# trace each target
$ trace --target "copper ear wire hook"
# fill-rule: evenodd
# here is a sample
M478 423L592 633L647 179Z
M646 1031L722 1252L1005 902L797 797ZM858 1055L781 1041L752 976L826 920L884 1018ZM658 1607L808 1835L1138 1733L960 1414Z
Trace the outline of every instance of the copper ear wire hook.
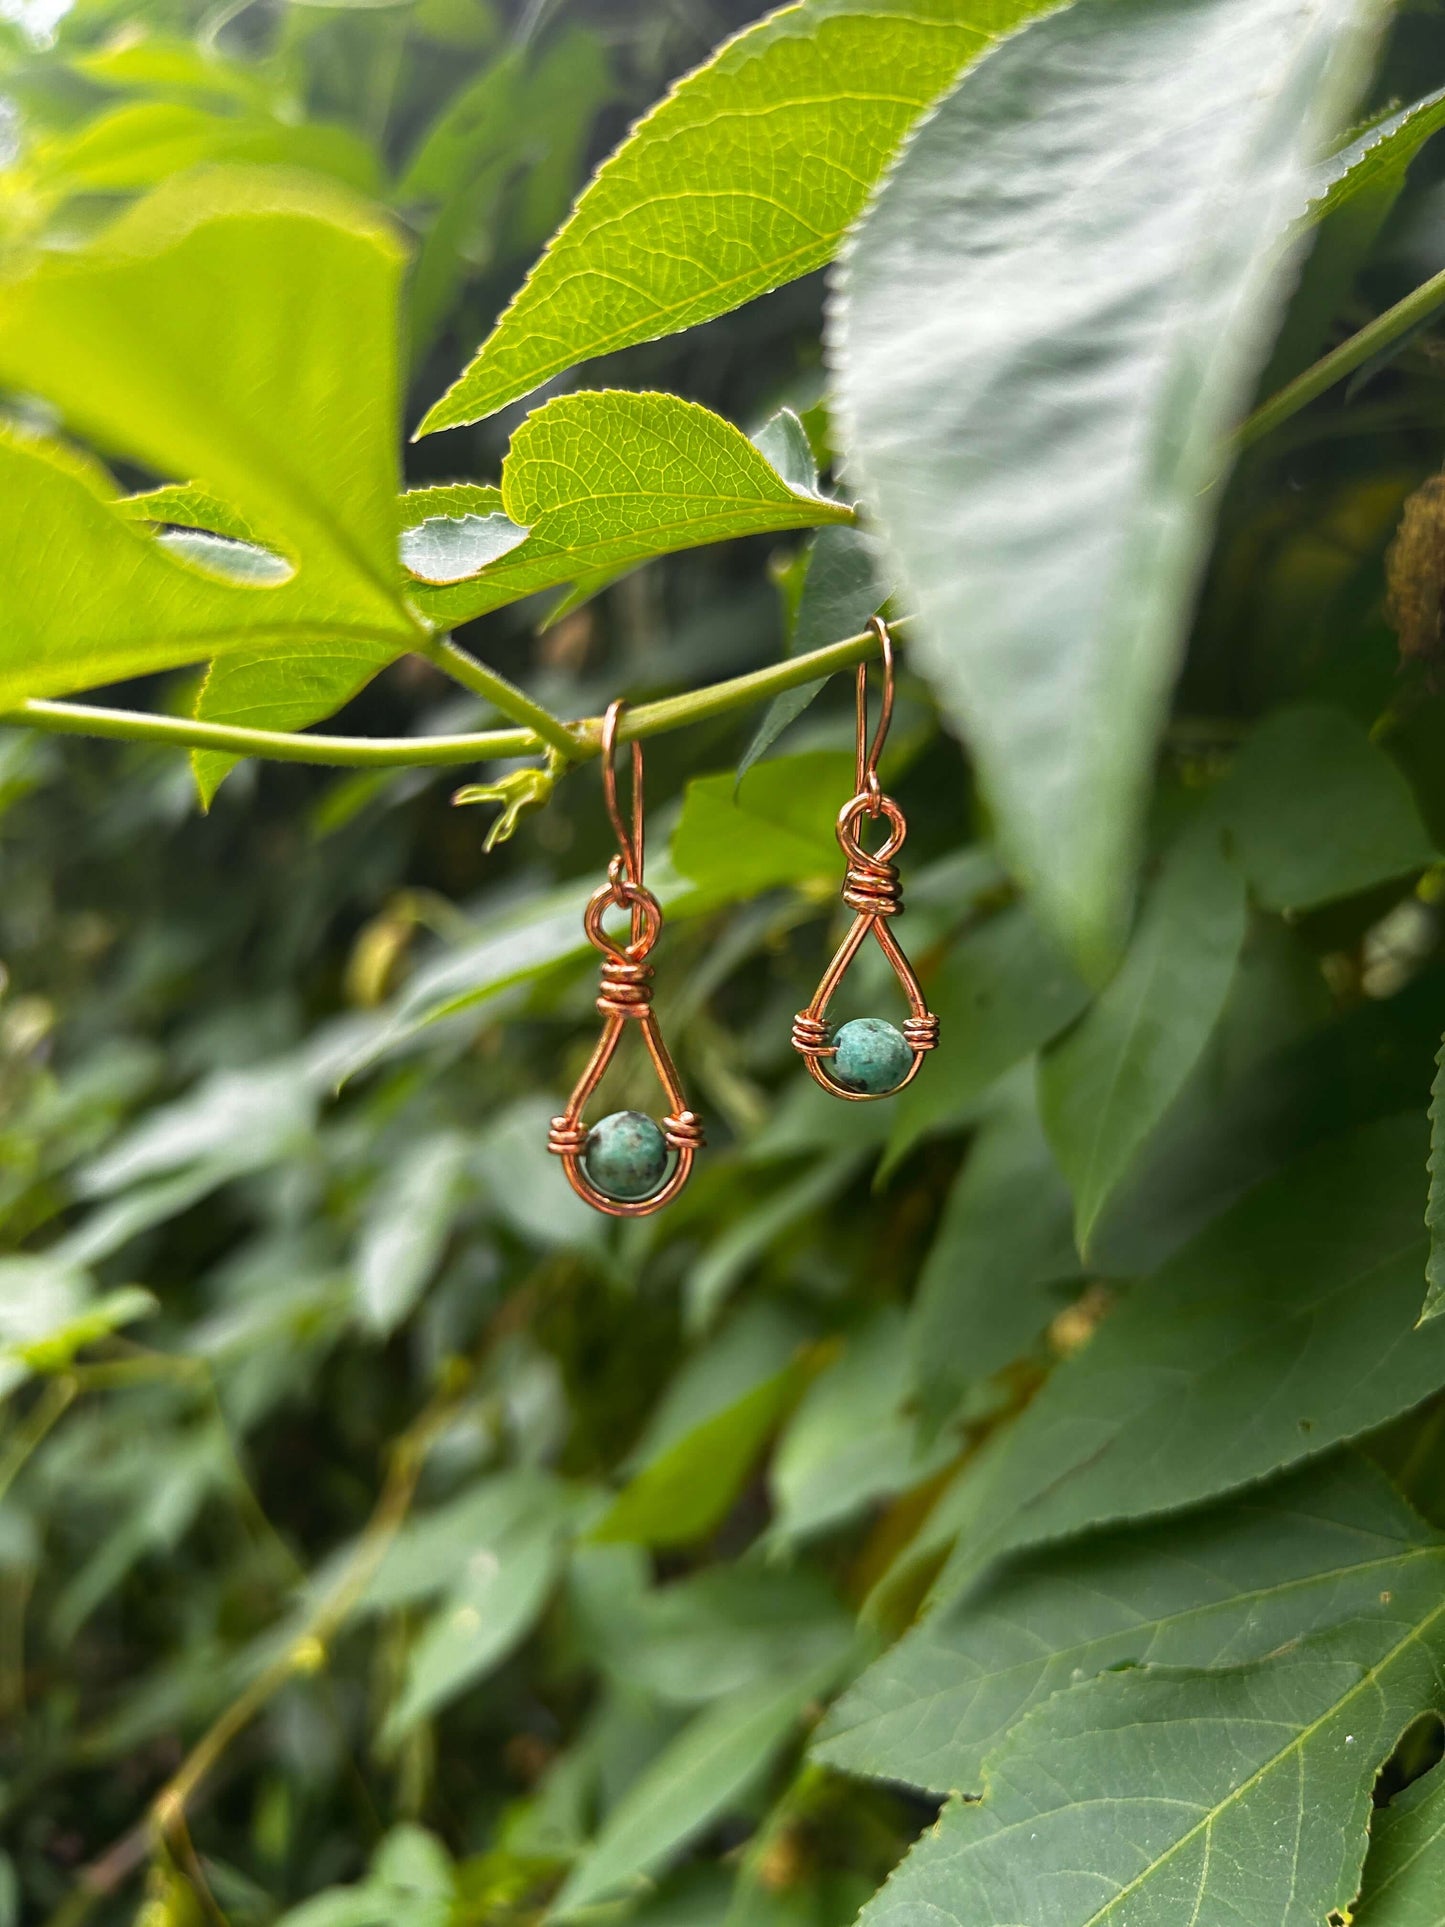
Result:
M837 816L836 835L848 863L841 898L856 914L806 1009L793 1020L792 1041L815 1081L832 1094L848 1101L867 1101L901 1091L916 1076L926 1053L938 1044L939 1019L931 1012L912 966L886 922L902 908L902 889L893 860L905 840L907 824L900 806L880 789L877 769L891 720L894 697L894 653L887 623L875 614L869 625L879 641L883 672L879 720L870 744L867 723L867 664L859 663L856 680L856 793ZM835 1079L826 1061L837 1054L826 1009L857 953L871 932L882 949L905 995L910 1010L901 1034L912 1052L912 1062L899 1083L884 1093L849 1089ZM863 815L888 818L889 833L876 853L864 849L857 836Z
M632 824L629 832L620 807L615 762L615 746L624 700L616 699L608 705L602 722L600 752L606 805L618 844L618 857L623 875L640 890L644 883L643 754L640 740L631 741ZM641 933L640 907L634 904L632 914L632 941L636 942Z
M867 729L868 666L866 660L858 664L856 674L856 792L869 798L869 814L876 817L881 809L881 792L878 776L878 765L891 722L895 688L894 657L891 635L882 617L875 615L867 625L879 641L882 666L882 688L879 720L870 747Z
M601 1035L563 1113L550 1121L549 1148L563 1159L564 1171L574 1191L597 1210L618 1217L648 1216L682 1190L704 1137L700 1119L687 1108L678 1073L660 1031L652 1004L652 967L647 959L663 926L663 910L643 881L644 843L643 755L640 741L631 742L632 820L630 830L621 808L616 780L615 747L624 702L616 699L605 712L601 738L604 796L619 850L609 863L607 881L594 892L584 911L584 933L602 958L597 1008L605 1020ZM585 1158L591 1134L581 1114L600 1083L629 1021L637 1023L670 1109L659 1127L674 1156L673 1166L656 1192L639 1199L618 1199L599 1190L586 1171ZM613 907L630 910L631 939L624 945L608 935L602 919Z

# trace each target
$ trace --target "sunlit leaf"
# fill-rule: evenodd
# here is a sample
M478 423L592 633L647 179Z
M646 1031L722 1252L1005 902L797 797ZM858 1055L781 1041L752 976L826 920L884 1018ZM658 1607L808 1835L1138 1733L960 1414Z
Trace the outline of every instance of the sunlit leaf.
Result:
M647 115L600 172L468 371L423 420L423 433L479 419L588 357L695 325L828 262L911 122L990 41L1039 8L1028 0L803 0L742 31Z

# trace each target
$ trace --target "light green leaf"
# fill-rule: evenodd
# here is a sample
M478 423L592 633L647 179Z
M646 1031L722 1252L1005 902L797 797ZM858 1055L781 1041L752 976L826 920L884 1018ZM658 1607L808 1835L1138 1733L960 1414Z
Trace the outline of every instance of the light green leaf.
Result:
M1381 1595L1439 1585L1445 1576L1445 1541L1425 1527L1385 1478L1363 1461L1347 1453L1187 1519L1105 1534L1025 1558L915 1628L870 1667L833 1710L820 1734L817 1755L829 1765L942 1793L981 1791L990 1754L1028 1712L1084 1679L1124 1665L1234 1667L1256 1661L1342 1621L1380 1616Z
M753 444L789 486L801 492L819 493L819 479L817 462L801 420L793 410L783 407L752 437Z
M369 146L346 127L305 120L290 124L257 113L243 116L207 111L196 105L151 100L122 105L89 121L75 134L40 145L31 164L43 190L61 195L130 192L152 188L189 169L216 163L281 166L332 176L362 194L375 194L380 186L377 162Z
M1370 1833L1372 1781L1410 1718L1436 1704L1445 1649L1445 1611L1436 1574L1417 1573L1370 1609L1257 1665L1198 1672L1146 1668L1103 1675L1035 1709L990 1757L986 1797L974 1804L955 1804L860 1918L859 1927L1003 1927L1036 1920L1057 1927L1209 1927L1244 1921L1278 1927L1313 1927L1350 1908Z
M854 788L853 758L838 751L812 751L778 759L749 771L740 783L731 774L697 777L689 782L669 853L677 869L703 887L745 896L785 884L842 877L844 862L836 837L836 815Z
M664 394L607 391L559 396L529 415L513 435L502 473L501 506L514 523L531 531L524 542L465 582L442 587L418 585L412 599L438 626L453 626L520 597L592 576L615 574L659 554L749 534L852 522L852 508L790 485L738 429L701 406Z
M1037 0L805 0L765 18L729 41L646 115L598 174L464 376L425 417L422 434L480 419L590 356L694 326L827 263L913 120L989 42L1037 9Z
M1255 893L1267 909L1306 910L1421 870L1437 858L1405 778L1379 747L1343 712L1321 707L1299 707L1274 716L1254 734L1212 801Z
M936 1427L945 1421L968 1385L994 1374L1030 1348L1061 1304L1060 1282L1077 1276L1080 1268L1073 1242L1071 1200L1039 1122L1031 1064L1001 1086L970 1146L920 1274L909 1321L908 1350L924 1419Z
M970 71L911 142L857 231L839 277L832 341L841 441L895 559L915 624L909 651L974 752L1011 861L1092 973L1108 966L1124 928L1155 744L1182 649L1232 425L1245 408L1276 321L1288 262L1287 224L1307 199L1316 157L1346 117L1367 73L1380 17L1373 0L1087 0L1027 26Z
M635 1884L667 1862L712 1821L729 1810L750 1791L794 1733L803 1710L839 1670L836 1656L823 1668L746 1687L697 1715L648 1767L609 1816L598 1838L573 1870L553 1906L552 1918L567 1919L603 1898Z
M259 543L285 557L296 573L278 586L244 589L194 572L105 505L103 481L59 450L9 440L0 453L0 489L24 510L5 516L12 552L1 560L10 643L0 675L0 703L64 691L233 652L294 654L298 640L404 651L421 631L402 599L396 551L396 302L400 253L372 214L337 191L264 171L216 170L171 183L134 207L85 252L47 255L10 284L0 319L0 381L53 402L77 430L161 473L220 497Z
M361 691L396 655L392 647L352 640L346 643L309 641L290 654L240 654L213 663L197 693L193 712L198 720L296 732L331 716ZM399 561L415 583L430 580L426 567L413 571L413 563L454 565L467 561L466 575L515 547L526 536L501 513L501 490L469 483L411 490L399 498ZM238 758L215 752L194 752L192 762L203 803L208 804ZM205 498L178 505L202 517L202 526L221 527L208 519Z
M384 1744L395 1745L423 1719L431 1716L493 1670L514 1650L537 1620L558 1577L562 1556L562 1522L554 1511L544 1510L519 1520L489 1543L477 1544L469 1554L465 1574L422 1629L409 1657L404 1687L381 1732Z
M1044 1053L1039 1072L1040 1108L1045 1130L1074 1196L1077 1242L1087 1258L1095 1225L1154 1128L1182 1087L1220 1018L1247 928L1244 877L1222 850L1219 827L1207 817L1187 828L1169 853L1119 971L1076 1027Z
M389 1335L411 1312L441 1258L461 1196L461 1180L467 1164L467 1145L455 1132L442 1132L417 1140L391 1169L372 1197L355 1259L357 1306L364 1325L380 1336Z
M137 1287L120 1288L96 1298L83 1274L43 1256L11 1256L0 1258L0 1400L29 1376L65 1371L78 1351L130 1323L153 1314L159 1308L152 1294Z
M1063 1362L1022 1414L970 1466L929 1525L935 1535L961 1531L959 1551L939 1590L949 1594L1001 1552L1065 1536L1089 1525L1177 1508L1222 1493L1386 1422L1445 1383L1445 1325L1414 1331L1422 1267L1423 1120L1410 1116L1385 1119L1326 1142L1242 1199L1151 1280L1132 1289L1084 1348Z
M1373 1817L1362 1899L1351 1915L1352 1927L1439 1927L1445 1883L1445 1766L1440 1766L1406 1789Z

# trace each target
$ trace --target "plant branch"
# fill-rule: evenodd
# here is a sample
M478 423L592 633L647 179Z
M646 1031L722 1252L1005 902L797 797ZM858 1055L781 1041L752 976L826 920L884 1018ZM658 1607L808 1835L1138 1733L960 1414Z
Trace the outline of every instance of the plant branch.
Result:
M212 749L240 755L337 767L396 768L452 765L541 754L549 740L532 727L453 735L376 738L268 731L68 702L33 699L0 715L0 725L186 749ZM818 649L696 691L632 707L624 715L619 735L623 740L653 736L765 702L781 692L852 666L877 654L878 644L869 630ZM562 753L573 763L599 753L601 717L559 726L567 743ZM905 618L891 625L896 631L907 626Z
M511 720L526 727L568 760L576 759L579 743L573 729L498 673L476 660L447 636L437 636L416 650L468 691L487 700Z
M1436 274L1307 369L1253 412L1239 429L1237 439L1241 446L1250 446L1402 336L1445 303L1445 271Z

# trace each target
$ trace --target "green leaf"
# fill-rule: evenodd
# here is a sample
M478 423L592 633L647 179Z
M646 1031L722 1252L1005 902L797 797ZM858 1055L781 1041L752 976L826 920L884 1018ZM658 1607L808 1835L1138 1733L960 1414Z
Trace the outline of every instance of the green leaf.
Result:
M929 1528L962 1532L959 1550L940 1591L950 1591L1005 1550L1058 1538L1100 1522L1139 1517L1205 1499L1321 1452L1408 1409L1445 1382L1445 1326L1414 1330L1423 1260L1423 1122L1412 1116L1386 1119L1327 1142L1248 1195L1151 1280L1132 1290L1085 1347L1061 1364L1024 1412L967 1470Z
M1406 780L1395 765L1345 713L1313 706L1287 710L1272 718L1254 734L1212 801L1257 897L1268 909L1304 911L1416 872L1437 859Z
M290 167L333 177L362 194L376 194L380 184L378 163L370 147L345 127L310 121L288 124L264 115L220 114L178 102L146 101L122 105L88 122L74 135L42 145L31 164L43 190L62 195L129 192L153 188L191 168L220 163Z
M1439 90L1372 124L1327 159L1315 173L1315 196L1303 219L1317 230L1300 282L1260 385L1262 394L1274 394L1317 357L1402 190L1411 162L1424 144L1445 122L1445 90Z
M761 1681L812 1672L843 1653L853 1637L853 1621L820 1577L806 1567L721 1565L644 1593L633 1611L618 1616L596 1650L609 1674L672 1706L694 1707L729 1695ZM616 1558L618 1550L581 1549L574 1565L574 1585L591 1560ZM604 1587L603 1610L617 1598L611 1573L597 1573L598 1590Z
M1077 1276L1080 1268L1073 1241L1071 1200L1038 1119L1032 1066L1023 1066L1019 1075L1005 1081L984 1117L952 1189L919 1278L909 1319L908 1350L924 1418L936 1427L945 1421L969 1384L987 1378L1028 1350L1061 1305L1060 1282Z
M1352 1927L1440 1927L1442 1894L1445 1890L1445 1769L1442 1765L1415 1782L1373 1817L1362 1898L1351 1915Z
M396 300L400 253L372 215L336 191L267 173L219 170L171 183L127 212L87 251L47 255L9 286L0 321L0 381L53 402L77 430L156 471L218 496L261 544L285 557L296 573L278 586L241 588L190 569L107 506L104 479L58 449L9 439L0 450L0 484L12 505L4 573L10 641L0 677L0 703L65 691L243 650L275 656L335 643L402 653L421 632L402 598L396 551Z
M664 394L607 391L560 396L530 414L513 435L502 473L501 506L513 523L530 531L526 540L467 580L444 586L417 585L412 600L436 625L446 628L538 591L626 569L665 552L756 533L852 522L853 509L788 483L739 429L697 404Z
M704 888L744 896L786 884L842 877L843 859L836 838L836 814L853 790L853 758L837 751L811 751L775 760L750 770L739 783L731 774L698 777L689 781L670 852L675 868Z
M1429 1251L1426 1269L1427 1291L1421 1322L1438 1318L1445 1309L1445 1039L1436 1060L1436 1074L1432 1088L1430 1111L1431 1139L1428 1163L1429 1185L1426 1220L1429 1234Z
M859 1169L861 1160L857 1149L848 1147L811 1165L761 1201L738 1212L707 1247L687 1273L684 1285L685 1325L690 1332L706 1331L747 1272L776 1248L786 1233L832 1201Z
M1437 1574L1418 1573L1361 1615L1257 1665L1198 1672L1143 1668L1097 1677L1033 1711L990 1757L986 1797L974 1804L955 1804L860 1918L859 1927L997 1927L1046 1919L1050 1927L1178 1927L1178 1923L1268 1922L1270 1927L1312 1927L1350 1908L1369 1836L1373 1779L1411 1717L1436 1704L1445 1645L1445 1614Z
M697 1715L674 1741L657 1756L612 1812L595 1842L573 1870L553 1905L553 1918L567 1919L603 1898L631 1886L670 1860L714 1819L729 1811L750 1791L794 1733L804 1709L838 1671L836 1656L825 1667L779 1680L771 1678L737 1692Z
M735 1318L675 1379L637 1454L640 1468L589 1533L593 1541L685 1545L705 1536L726 1514L769 1437L800 1396L812 1368L792 1324L763 1304Z
M408 1520L390 1543L356 1610L366 1614L390 1612L426 1601L462 1582L475 1550L512 1542L537 1518L563 1519L568 1503L565 1489L549 1474L524 1466L481 1478L444 1503Z
M1258 1660L1345 1620L1379 1617L1382 1595L1439 1583L1445 1575L1445 1540L1425 1527L1384 1477L1346 1453L1186 1519L1088 1537L1080 1543L1026 1557L918 1626L872 1665L832 1710L814 1750L829 1765L942 1793L980 1791L989 1756L1025 1714L1083 1680L1125 1665L1230 1668Z
M1088 988L1030 906L1018 902L996 910L954 945L928 984L930 1002L940 1020L940 1042L919 1076L898 1099L883 1170L891 1172L923 1137L971 1118L994 1083L1075 1020L1090 1000Z
M419 1827L405 1823L392 1829L377 1846L367 1879L355 1885L328 1889L281 1915L276 1927L445 1927L452 1913L454 1881L450 1860L438 1840Z
M842 443L894 558L915 622L909 653L974 751L1009 856L1092 974L1112 961L1124 925L1155 744L1182 649L1233 423L1244 410L1277 317L1287 260L1286 224L1306 199L1316 155L1345 117L1367 73L1379 15L1371 0L1088 0L1025 27L970 71L909 145L856 233L839 277L832 345Z
M902 1313L892 1309L879 1313L847 1341L842 1355L813 1381L781 1435L768 1472L775 1517L769 1538L775 1543L798 1543L847 1521L878 1500L910 1489L940 1470L957 1451L952 1439L921 1449L916 1426L905 1410L909 1388L907 1333Z
M440 1261L461 1196L461 1180L467 1164L467 1145L456 1133L443 1131L412 1144L392 1168L372 1198L356 1254L356 1291L360 1315L369 1330L386 1337L410 1314Z
M0 1258L0 1400L31 1375L66 1371L78 1351L130 1323L153 1314L159 1308L153 1295L136 1287L121 1288L95 1298L84 1275L43 1256L11 1256Z
M1218 827L1207 817L1187 828L1168 856L1119 971L1077 1026L1045 1053L1040 1064L1040 1108L1046 1132L1074 1196L1077 1242L1087 1258L1094 1226L1202 1052L1219 1018L1235 971L1247 924L1244 876L1223 852Z
M381 1730L384 1745L395 1745L423 1719L431 1716L497 1667L525 1637L545 1605L562 1567L563 1519L556 1509L542 1508L521 1518L490 1542L473 1546L464 1575L422 1629L409 1656L403 1691Z
M743 30L645 116L598 174L468 370L423 420L421 434L482 418L587 358L695 325L826 264L913 120L991 40L1037 9L1037 0L802 0Z

